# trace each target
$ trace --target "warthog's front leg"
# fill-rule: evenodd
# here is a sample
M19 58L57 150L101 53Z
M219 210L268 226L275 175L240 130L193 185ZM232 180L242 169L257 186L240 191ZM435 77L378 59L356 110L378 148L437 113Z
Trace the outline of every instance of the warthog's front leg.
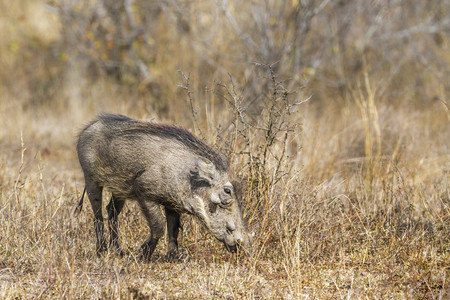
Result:
M164 217L161 211L159 204L152 201L147 201L139 199L139 204L151 230L151 234L149 238L145 241L141 247L143 252L142 254L144 259L148 260L154 251L159 240L163 236L164 232Z
M110 233L110 248L114 247L119 254L122 254L122 251L120 245L118 233L118 217L124 205L125 201L124 199L120 199L116 197L112 196L110 202L107 206L108 218L108 222Z
M168 247L167 258L172 260L177 258L178 254L178 244L177 239L179 231L180 225L180 214L174 211L167 208L165 208L166 217L167 221L168 239Z

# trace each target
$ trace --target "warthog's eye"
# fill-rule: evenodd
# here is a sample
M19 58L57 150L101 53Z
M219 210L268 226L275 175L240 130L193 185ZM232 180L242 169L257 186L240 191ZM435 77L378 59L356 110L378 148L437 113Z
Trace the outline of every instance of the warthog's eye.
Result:
M226 187L225 186L224 191L227 195L231 195L232 192L230 188Z

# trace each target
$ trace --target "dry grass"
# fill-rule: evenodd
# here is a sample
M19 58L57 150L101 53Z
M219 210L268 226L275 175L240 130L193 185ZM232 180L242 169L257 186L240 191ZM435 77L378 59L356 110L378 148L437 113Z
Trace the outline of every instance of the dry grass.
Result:
M267 163L267 179L262 183L255 183L259 171L245 164L246 155L235 155L233 161L238 173L248 178L248 191L246 210L256 237L253 257L238 257L227 253L190 217L184 217L181 244L186 259L179 263L168 263L163 260L164 246L160 245L151 263L139 261L137 249L149 232L136 206L129 202L121 218L121 234L124 247L129 253L122 258L109 254L99 258L95 254L94 235L90 208L86 206L80 218L73 218L72 213L83 186L82 176L74 154L74 136L85 120L73 120L49 113L47 117L34 117L30 111L8 116L14 120L25 119L21 125L2 133L1 180L1 290L2 298L66 297L73 298L187 297L192 298L294 298L302 297L398 298L444 298L448 296L449 256L449 221L448 156L445 152L448 136L446 114L429 111L391 111L382 107L378 109L383 153L377 153L377 129L370 138L367 127L373 126L354 106L345 108L352 111L337 117L332 109L323 111L320 118L315 117L313 108L306 105L298 116L303 122L301 133L293 132L290 143L302 143L301 155L295 155L291 149L283 163L298 166L275 181L272 176L274 159ZM373 156L365 156L366 150L367 139L375 143ZM332 118L334 127L328 126Z
M299 86L295 79L270 66L231 62L219 55L213 66L196 43L167 28L170 14L167 10L152 33L158 42L169 45L149 63L155 71L149 85L114 81L104 74L93 81L82 71L54 60L56 31L43 38L44 24L36 29L32 26L37 20L12 22L3 14L0 26L16 38L0 40L0 47L8 55L0 64L6 71L0 72L6 83L0 91L0 299L63 298L151 299L156 298L266 298L307 299L311 298L444 299L450 297L450 177L450 118L447 85L429 74L423 93L431 97L437 94L440 100L412 103L410 91L399 94L385 80L384 73L370 72L378 57L365 56L361 71L349 78L343 93L331 88L324 90L319 75L303 88L288 92L286 87ZM139 247L149 232L137 206L128 202L120 218L120 234L125 254L123 258L111 253L96 257L92 211L88 204L77 219L72 214L83 189L83 178L75 153L76 136L80 128L101 111L126 114L137 118L175 123L185 126L227 154L237 175L245 184L245 212L250 228L256 233L252 257L227 253L192 217L184 216L180 242L183 258L178 264L164 261L165 246L162 240L150 263L139 260ZM239 37L226 44L226 33L219 30L229 22L219 18L213 27L220 35L210 40L219 53L231 53L238 47ZM416 80L410 71L412 63L390 79L403 83ZM201 38L205 29L191 20L191 33ZM175 47L184 43L197 50L188 54ZM444 64L448 62L448 53L438 56ZM36 65L29 54L42 47L35 55ZM42 92L41 86L50 86L51 92ZM35 36L36 42L27 44L27 38ZM211 9L205 1L197 7ZM39 67L50 61L48 69ZM229 76L222 70L234 70ZM448 49L448 39L442 43ZM23 28L15 25L24 22Z

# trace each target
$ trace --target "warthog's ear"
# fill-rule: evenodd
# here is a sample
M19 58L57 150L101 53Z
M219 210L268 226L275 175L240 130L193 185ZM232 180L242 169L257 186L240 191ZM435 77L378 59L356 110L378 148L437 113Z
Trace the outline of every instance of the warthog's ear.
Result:
M202 157L199 157L194 168L190 170L190 180L192 187L210 186L211 182L214 178L216 171L216 169L213 163L207 159Z

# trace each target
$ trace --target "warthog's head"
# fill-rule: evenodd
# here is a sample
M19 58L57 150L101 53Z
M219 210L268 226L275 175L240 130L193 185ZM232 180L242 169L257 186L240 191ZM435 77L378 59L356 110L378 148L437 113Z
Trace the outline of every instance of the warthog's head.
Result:
M218 171L213 164L208 159L200 158L197 162L196 166L190 171L190 178L191 188L193 196L192 201L195 203L190 203L195 215L199 218L213 235L220 241L224 243L225 247L228 251L235 252L238 248L249 249L252 242L252 235L248 233L245 222L243 219L240 198L241 200L241 191L238 183L230 180L227 171Z

